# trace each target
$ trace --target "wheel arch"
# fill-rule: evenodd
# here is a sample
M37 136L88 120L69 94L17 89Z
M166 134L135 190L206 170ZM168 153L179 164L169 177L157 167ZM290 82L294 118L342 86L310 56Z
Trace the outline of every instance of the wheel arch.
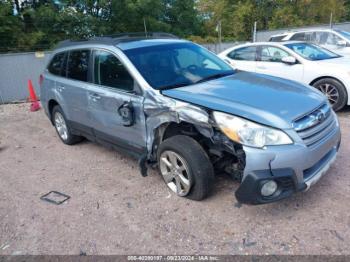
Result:
M313 86L313 83L314 85L317 81L328 78L335 80L342 84L344 86L345 86L341 80L333 76L321 76L313 80L308 84L312 86Z
M175 121L170 121L160 125L154 129L154 139L153 141L151 159L155 160L158 148L162 142L171 137L178 135L186 135L191 137L203 146L202 139L209 139L208 135L204 134L211 131L206 128L199 127L192 123L184 121L177 122Z
M346 104L349 105L350 105L350 100L349 93L347 87L343 82L343 81L337 78L338 77L328 76L322 76L320 77L319 77L310 82L310 84L308 85L312 86L318 81L324 79L329 78L339 82L344 88L345 94L346 92L347 100Z
M48 111L51 122L53 123L52 120L52 112L54 107L58 105L61 105L54 99L50 99L48 103Z

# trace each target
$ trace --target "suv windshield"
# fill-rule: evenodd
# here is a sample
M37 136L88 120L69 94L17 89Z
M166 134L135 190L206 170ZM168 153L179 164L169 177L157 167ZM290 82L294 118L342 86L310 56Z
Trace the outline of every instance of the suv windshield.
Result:
M234 73L232 68L219 58L204 48L191 43L177 43L175 44L167 44L130 49L125 51L124 52L142 75L145 79L153 88L161 90L179 87L194 84L229 75Z
M290 44L285 44L285 46L292 50L296 53L304 58L312 61L321 60L331 59L340 57L340 56L328 50L318 46L312 44L304 43L292 43Z

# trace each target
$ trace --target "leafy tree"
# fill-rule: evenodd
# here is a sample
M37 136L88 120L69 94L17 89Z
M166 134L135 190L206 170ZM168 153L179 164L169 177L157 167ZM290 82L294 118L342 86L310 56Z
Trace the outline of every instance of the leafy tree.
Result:
M11 51L19 45L18 40L22 33L23 25L21 21L18 17L12 15L13 11L13 7L11 2L6 1L0 1L0 52L4 52Z
M195 5L195 1L191 0L165 0L166 9L165 18L166 23L172 27L171 31L178 35L183 36L196 35L200 35L202 32L201 27L202 29L202 22L199 16L198 10Z
M276 28L328 23L332 12L334 22L344 21L350 18L350 0L0 0L0 52L17 51L32 51L52 48L58 41L70 38L76 39L122 32L143 32L146 26L148 31L163 31L172 33L201 42L217 40L217 25L221 21L223 38L234 40L251 40L253 24L257 20L258 30Z

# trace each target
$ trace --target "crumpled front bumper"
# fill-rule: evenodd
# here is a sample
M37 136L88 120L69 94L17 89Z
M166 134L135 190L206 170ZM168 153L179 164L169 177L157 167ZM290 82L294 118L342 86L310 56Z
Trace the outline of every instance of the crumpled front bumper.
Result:
M312 147L308 147L301 143L296 143L292 145L272 146L262 149L244 147L246 158L246 166L241 185L235 193L237 200L242 203L249 204L261 204L273 202L286 198L297 192L307 190L321 178L329 169L331 165L335 160L340 144L341 136L339 127L330 133L323 141ZM263 183L273 179L278 184L278 190L271 196L265 197L260 194Z

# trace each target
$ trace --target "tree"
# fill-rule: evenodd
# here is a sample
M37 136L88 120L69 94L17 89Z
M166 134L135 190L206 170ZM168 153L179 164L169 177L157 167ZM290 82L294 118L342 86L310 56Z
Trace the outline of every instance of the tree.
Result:
M251 40L253 24L257 20L258 30L273 28L279 28L329 23L330 16L332 12L334 22L344 21L350 18L350 0L0 0L0 51L32 51L52 48L59 41L66 39L77 39L123 32L143 32L146 26L148 31L161 31L174 33L182 37L194 39L201 42L209 40L214 41L217 37L216 27L221 21L223 38L239 40Z
M17 48L19 44L18 40L21 36L23 27L22 23L18 16L13 16L13 8L12 3L5 1L0 1L0 52L6 52L11 51Z
M200 18L199 13L194 0L166 0L165 3L166 8L165 17L165 22L171 26L171 31L176 34L180 36L198 35L202 34L202 22Z

